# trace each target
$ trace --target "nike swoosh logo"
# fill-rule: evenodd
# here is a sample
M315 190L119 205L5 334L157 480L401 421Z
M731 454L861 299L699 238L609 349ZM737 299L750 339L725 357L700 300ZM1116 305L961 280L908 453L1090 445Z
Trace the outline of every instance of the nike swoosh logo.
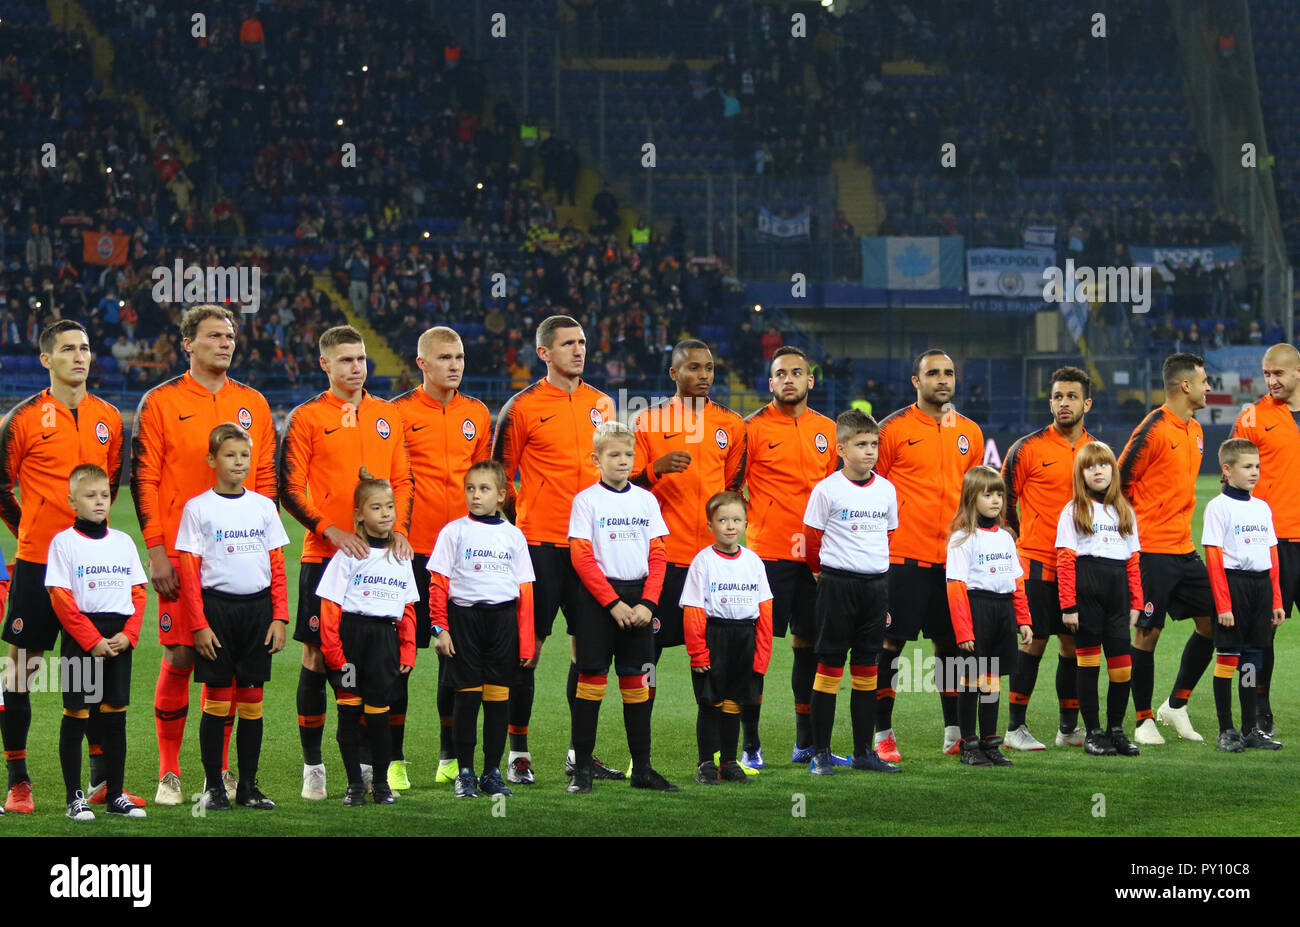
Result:
M1273 426L1266 426L1264 430L1267 432L1272 430L1273 428L1278 427L1275 425Z
M429 426L425 425L419 425L417 426L413 425L411 431L419 431Z
M543 423L544 423L555 417L555 415L551 415L553 416L543 417L539 420Z
M193 413L189 415L180 415L178 420L183 421L187 420L190 418L195 417Z
M775 443L769 443L768 447L770 448L768 449L773 449L784 443L785 442L779 442Z
M1054 465L1055 461L1050 462L1044 461L1046 462L1042 462L1042 466L1045 468Z
M1171 444L1171 450L1175 450L1180 446L1177 444Z
M51 437L58 433L56 431L51 433L42 435L42 440L46 440Z
M911 446L921 442L921 441L925 439L920 439L912 440L908 439L908 446Z
M682 433L674 433L672 434L665 434L664 437L667 440L674 438Z
M332 429L328 428L325 429L324 432L327 435L331 434L339 429L343 426L339 426Z

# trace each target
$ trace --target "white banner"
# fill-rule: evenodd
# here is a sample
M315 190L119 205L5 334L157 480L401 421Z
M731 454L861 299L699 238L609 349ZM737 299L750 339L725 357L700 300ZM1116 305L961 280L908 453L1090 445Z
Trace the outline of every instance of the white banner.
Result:
M780 238L778 239L810 238L810 210L805 210L791 217L782 217L773 214L765 208L761 208L758 217L758 232L761 237Z
M984 248L968 250L966 254L968 293L973 296L999 296L1009 298L1041 298L1043 287L1043 270L1053 264L1055 252L1042 250Z

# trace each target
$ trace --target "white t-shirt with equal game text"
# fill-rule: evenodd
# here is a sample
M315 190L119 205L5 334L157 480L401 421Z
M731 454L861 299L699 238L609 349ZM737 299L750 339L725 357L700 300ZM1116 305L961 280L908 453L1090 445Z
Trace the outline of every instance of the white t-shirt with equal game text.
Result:
M45 574L45 586L70 590L81 613L89 615L98 613L130 616L134 614L131 591L132 586L146 584L148 579L143 569L135 543L123 532L110 528L104 538L91 538L70 527L55 535L51 542Z
M711 545L694 556L688 571L679 604L682 608L699 606L709 617L737 621L756 620L759 616L759 603L773 599L763 562L754 552L742 546L732 555L722 553Z
M269 551L289 545L289 540L273 502L260 494L247 490L237 497L228 497L210 489L186 502L177 535L175 549L201 557L200 578L202 588L234 595L247 595L269 589L272 580Z

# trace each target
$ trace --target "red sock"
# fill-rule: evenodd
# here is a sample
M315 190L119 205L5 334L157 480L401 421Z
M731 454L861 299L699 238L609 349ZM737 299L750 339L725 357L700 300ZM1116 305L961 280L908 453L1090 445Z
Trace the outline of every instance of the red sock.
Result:
M177 669L163 658L155 692L155 720L159 754L159 779L169 771L179 776L179 755L184 733L189 701L189 685L192 669Z

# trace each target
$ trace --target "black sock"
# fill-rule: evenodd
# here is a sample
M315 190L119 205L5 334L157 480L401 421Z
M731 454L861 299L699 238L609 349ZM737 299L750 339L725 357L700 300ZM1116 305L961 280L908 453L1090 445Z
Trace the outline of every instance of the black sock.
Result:
M478 716L482 700L482 692L478 690L461 690L455 692L453 715L453 721L457 760L460 770L473 770L475 750L477 745Z
M1258 712L1262 714L1272 714L1269 694L1274 665L1274 638L1270 638L1269 644L1262 650L1257 667L1257 684L1256 688ZM1272 628L1272 634L1276 634L1276 628Z
M892 715L895 703L895 687L897 680L899 653L882 648L877 657L878 679L878 687L876 691L877 704L875 725L878 730L884 731L892 729Z
M980 733L982 739L998 736L998 719L1000 704L1000 692L980 692L978 710Z
M1131 693L1136 715L1136 722L1140 724L1152 718L1151 704L1154 686L1154 652L1141 650L1135 646L1131 648L1132 668L1132 676Z
M957 690L948 688L946 684L941 683L939 687L940 691L941 711L944 727L959 726L960 714L958 695ZM935 655L936 661L936 672L939 673L944 666L954 659L954 655L945 653L936 649Z
M652 698L641 702L624 702L623 711L628 744L634 769L641 769L650 766L651 740L651 726ZM594 728L592 734L592 745L594 749ZM735 717L738 725L738 715Z
M722 765L736 762L736 748L740 741L740 712L723 710L718 719L718 758Z
M1107 696L1107 729L1123 728L1130 696L1131 682L1131 666L1117 666L1116 671L1118 675L1125 675L1124 670L1128 670L1129 679L1117 680L1110 677ZM1110 673L1111 660L1128 657L1130 644L1127 635L1106 641L1104 647L1109 677Z
M107 777L103 742L104 738L102 720L104 713L96 710L92 711L87 725L86 738L89 745L89 783L96 784L105 782Z
M1025 724L1028 705L1034 691L1042 657L1025 651L1019 651L1016 668L1009 681L1010 701L1008 728L1013 729Z
M363 785L361 774L359 752L361 736L360 720L363 706L338 704L337 708L338 716L337 738L349 785Z
M1170 708L1184 708L1193 689L1214 657L1214 647L1212 639L1201 635L1193 631L1184 648L1174 686L1169 699Z
M326 675L301 666L297 690L297 710L299 717L299 732L305 765L322 765L323 720L326 712Z
M389 723L390 709L379 711L366 711L368 740L371 754L371 762L374 780L387 786L387 775L392 756L391 741L391 727Z
M863 756L872 749L872 736L874 731L877 703L875 690L864 690L852 689L850 696L850 710L855 756Z
M107 789L107 799L112 800L123 793L127 744L126 733L126 711L118 712L99 712L104 716L97 727L102 731Z
M528 752L528 741L527 730L531 717L535 688L535 668L521 668L510 690L508 717L510 750L517 752Z
M1239 667L1239 697L1241 705L1242 727L1242 733L1248 733L1258 725L1259 686L1247 686L1242 681L1253 678L1257 683L1259 670L1257 661L1259 652L1255 651L1253 655L1244 655Z
M455 688L444 681L448 679L445 669L446 658L439 655L439 677L436 692L436 707L439 718L439 760L455 759L457 755L454 737L453 718L455 694Z
M398 683L394 690L389 707L389 719L391 750L391 756L393 760L404 760L404 746L405 718L409 705L409 687L410 673L401 673L398 678Z
M5 692L4 710L0 712L0 731L3 735L9 788L30 779L26 763L26 745L31 722L30 692Z
M968 742L974 742L976 738L976 728L978 717L979 691L973 687L963 686L958 696L959 718L959 724L962 740Z
M754 755L760 748L759 723L761 712L762 698L765 676L756 674L757 678L756 682L758 695L757 700L752 703L742 705L740 714L743 751Z
M721 747L721 738L720 725L721 707L710 704L699 704L697 714L697 737L698 763L713 762L714 753L720 753Z
M576 662L571 661L569 665L569 670L566 685L566 698L570 712L572 713L577 695L578 678L579 674Z
M62 719L59 741L59 754L65 786L65 801L70 802L74 800L76 792L83 787L80 783L81 771L81 752L88 719L75 717L65 714Z
M483 738L484 772L499 768L506 741L508 702L504 701L484 701L482 705L483 713Z
M1084 726L1087 731L1092 731L1100 728L1099 711L1099 698L1098 687L1100 672L1100 666L1091 666L1077 665L1077 689L1079 708L1083 718ZM1075 728L1071 727L1070 732Z
M199 728L199 739L202 764L207 781L207 788L222 787L222 766L221 762L224 743L225 725L225 716L202 712Z
M263 737L264 725L263 718L239 718L236 733L237 765L240 782L250 786L255 782L260 760L260 753Z
M1066 657L1058 654L1056 685L1058 695L1059 717L1059 729L1064 733L1071 733L1078 725L1080 703L1077 688L1078 683L1076 656Z
M793 663L791 677L791 684L796 710L796 723L795 746L800 749L805 749L814 743L814 739L810 710L816 666L816 659L811 647L794 647L793 652Z
M1233 727L1232 708L1232 695L1233 679L1229 676L1220 676L1216 674L1213 679L1213 690L1216 713L1221 733Z
M571 740L575 755L575 767L580 769L591 765L591 756L594 748L601 702L593 699L576 698L571 714Z
M811 697L811 707L810 718L813 736L813 744L818 752L830 749L831 740L836 708L837 694L833 692L828 693L814 690Z

